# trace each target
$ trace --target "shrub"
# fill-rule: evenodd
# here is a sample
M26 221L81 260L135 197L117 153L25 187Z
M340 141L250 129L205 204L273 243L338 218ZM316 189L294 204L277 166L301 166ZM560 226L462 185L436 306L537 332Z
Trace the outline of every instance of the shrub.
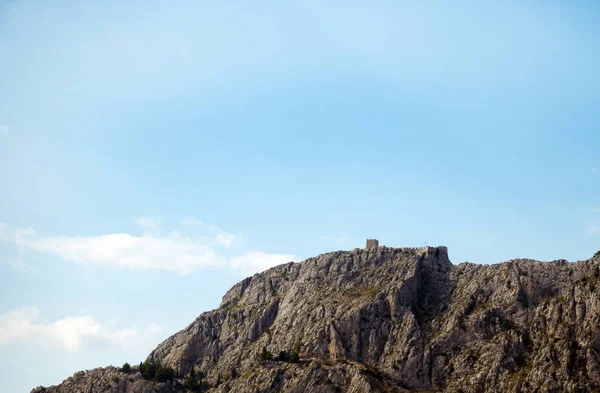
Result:
M266 347L263 347L260 355L261 361L268 361L272 360L273 356L272 355L267 349Z
M159 366L155 374L154 380L158 382L164 382L168 380L173 380L174 376L175 378L175 373L173 369L169 367L163 366Z
M140 372L145 379L150 380L154 379L157 369L155 364L151 363L150 363L146 361L142 365L140 369Z
M200 392L204 391L209 388L207 382L202 381L203 375L200 371L197 377L193 366L188 376L185 381L184 386L186 389L195 392Z
M111 380L113 381L111 382L118 383L120 382L120 378L117 376L113 376Z
M299 361L299 354L302 344L299 340L294 346L290 354L289 361L292 363L298 363Z
M596 257L600 257L600 250L598 251L593 255Z
M199 384L195 377L191 373L187 378L185 382L184 387L189 390L194 391L194 392L199 391Z
M131 367L129 363L124 363L120 370L122 372L126 373L130 373L131 371Z
M589 286L590 290L594 290L598 282L598 279L594 276L592 276L587 278L587 282Z
M292 363L298 363L299 361L299 353L294 351L292 351L289 358L289 362Z

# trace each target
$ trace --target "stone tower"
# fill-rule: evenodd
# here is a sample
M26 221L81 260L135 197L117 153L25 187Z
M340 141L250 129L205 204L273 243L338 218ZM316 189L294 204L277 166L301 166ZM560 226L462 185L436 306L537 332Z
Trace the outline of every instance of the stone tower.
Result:
M366 242L366 247L367 249L371 248L375 248L379 246L379 243L377 239L367 239Z

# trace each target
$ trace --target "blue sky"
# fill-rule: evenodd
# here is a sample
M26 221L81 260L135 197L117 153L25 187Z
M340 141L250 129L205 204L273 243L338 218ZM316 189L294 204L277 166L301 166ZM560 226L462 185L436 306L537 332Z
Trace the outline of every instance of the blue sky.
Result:
M578 260L587 258L600 248L600 90L599 11L593 2L452 2L404 2L234 1L194 2L0 1L0 392L27 392L35 386L59 383L76 371L110 364L137 363L158 343L192 321L199 313L216 307L225 291L238 280L271 266L333 250L363 246L365 238L375 237L388 246L447 245L452 262L494 263L517 257Z

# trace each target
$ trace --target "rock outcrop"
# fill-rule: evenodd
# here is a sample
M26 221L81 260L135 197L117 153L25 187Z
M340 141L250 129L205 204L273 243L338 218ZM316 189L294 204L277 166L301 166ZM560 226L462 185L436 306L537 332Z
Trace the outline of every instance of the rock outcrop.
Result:
M167 339L148 355L147 361L171 367L182 376L191 373L202 374L211 392L403 392L412 391L480 393L495 392L600 392L600 302L598 290L600 254L586 261L572 263L562 260L550 262L517 259L494 265L451 264L445 247L410 249L377 247L328 253L302 262L281 265L243 280L226 293L219 308L202 314L189 326ZM182 391L183 379L161 384L144 380L137 371L125 376L112 367L75 375L57 387L37 388L34 393L91 392L139 393ZM260 360L264 348L274 354L289 355L293 347L299 349L299 363Z

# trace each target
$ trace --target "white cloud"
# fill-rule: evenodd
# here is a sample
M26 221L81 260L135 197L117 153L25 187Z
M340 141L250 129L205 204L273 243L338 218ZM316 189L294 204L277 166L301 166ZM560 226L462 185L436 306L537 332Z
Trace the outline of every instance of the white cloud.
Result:
M150 217L139 217L135 219L135 222L138 226L141 229L145 232L158 233L162 223L162 218Z
M174 231L162 234L146 232L139 236L124 233L120 233L91 236L43 236L38 234L31 228L19 229L0 223L0 240L11 242L24 249L54 254L65 260L81 264L117 268L142 269L160 269L185 274L191 273L195 268L211 266L227 267L253 273L276 264L297 260L296 256L281 254L271 254L250 250L237 250L239 255L231 254L230 247L237 246L242 236L225 232L215 226L208 225L210 235L194 237ZM158 222L146 219L138 221L149 228Z
M278 265L298 260L296 256L288 254L269 254L258 251L254 251L241 255L232 257L229 262L230 266L235 269L238 269L248 274L259 272Z
M152 323L150 327L148 329L149 332L158 332L162 330L162 327L159 325L155 323Z
M5 134L7 134L9 131L8 127L5 125L0 124L0 135Z
M228 248L232 246L237 237L236 235L230 233L222 232L221 233L217 233L215 236L215 242L220 245L224 246Z
M594 208L590 208L587 210L593 213L600 213L600 207L596 207Z
M113 322L104 327L90 315L75 317L66 317L51 323L44 323L39 321L39 310L35 307L21 307L0 315L0 346L14 342L26 342L40 344L54 343L70 352L77 352L93 341L101 341L118 345L124 347L134 347L138 344L143 342L161 330L159 326L154 323L147 329L127 328L115 329Z
M224 231L219 227L215 225L205 223L191 216L188 216L181 218L180 222L184 225L190 227L194 227L194 229L202 231L212 236L213 244L217 246L223 246L227 248L231 247L237 242L241 240L242 236L238 234L234 234Z
M37 268L29 265L25 263L20 260L14 259L9 259L8 263L11 268L15 270L23 271L23 272L34 275L38 275L42 272Z
M592 226L588 228L588 234L593 236L594 235L600 234L600 226Z
M187 225L193 226L194 225L201 225L203 224L202 221L201 221L190 216L188 216L181 218L181 220L180 220L182 224Z

